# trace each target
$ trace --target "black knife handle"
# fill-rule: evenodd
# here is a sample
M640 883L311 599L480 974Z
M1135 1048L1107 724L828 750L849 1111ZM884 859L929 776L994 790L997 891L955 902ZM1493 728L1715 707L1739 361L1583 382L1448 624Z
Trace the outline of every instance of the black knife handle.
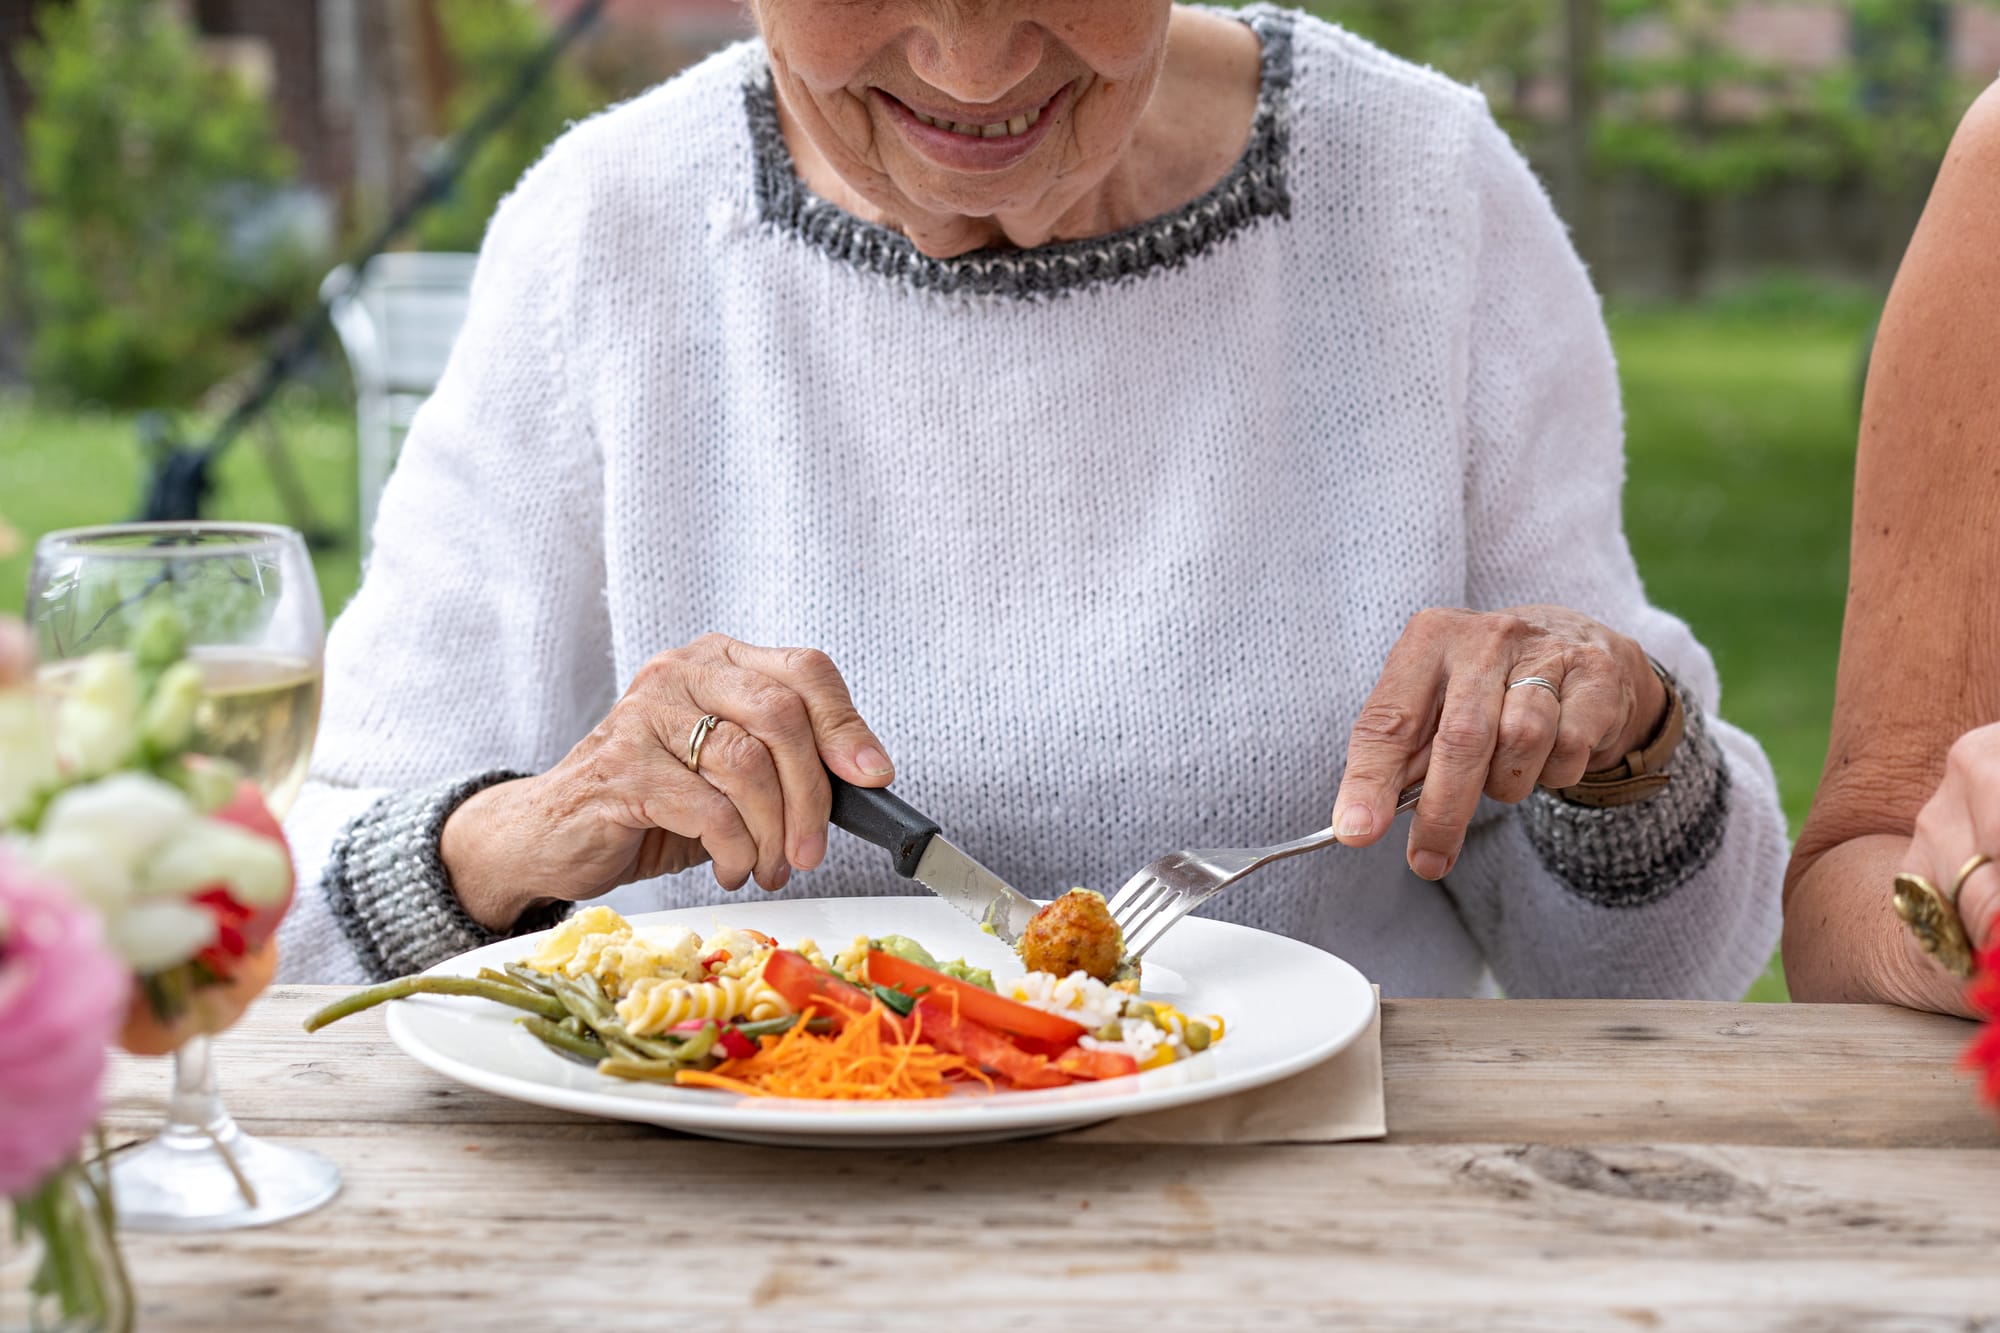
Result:
M931 838L940 832L940 825L886 789L857 787L828 771L827 777L832 790L832 824L890 852L898 875L911 879Z

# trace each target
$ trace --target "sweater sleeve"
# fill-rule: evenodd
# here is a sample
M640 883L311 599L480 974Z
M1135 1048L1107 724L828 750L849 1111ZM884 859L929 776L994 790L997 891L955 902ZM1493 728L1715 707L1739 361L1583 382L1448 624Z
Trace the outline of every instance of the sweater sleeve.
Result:
M487 939L458 906L436 856L436 834L456 801L507 771L540 772L556 762L608 707L614 687L604 589L601 468L585 412L568 391L564 328L578 199L565 185L558 149L501 205L482 248L463 327L436 391L419 411L382 500L365 581L328 636L323 718L308 782L287 822L298 876L297 898L281 934L281 978L291 981L355 981L428 964Z
M1712 659L1681 620L1649 604L1624 534L1622 417L1612 352L1595 294L1543 190L1497 125L1482 114L1469 140L1465 177L1473 199L1471 241L1477 264L1466 362L1467 588L1471 607L1488 610L1533 603L1568 605L1635 639L1676 678L1689 718L1689 731L1667 766L1673 777L1667 790L1629 807L1587 811L1540 791L1516 808L1485 802L1446 886L1503 988L1514 996L1653 996L1737 999L1764 966L1777 939L1787 842L1772 769L1754 739L1716 716L1720 689Z

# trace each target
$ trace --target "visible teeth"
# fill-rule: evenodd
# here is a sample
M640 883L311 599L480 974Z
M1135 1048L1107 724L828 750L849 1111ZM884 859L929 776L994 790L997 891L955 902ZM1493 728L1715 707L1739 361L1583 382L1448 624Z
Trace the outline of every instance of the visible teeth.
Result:
M920 123L964 136L988 139L1022 134L1039 122L1042 112L1039 108L1005 121L982 125L966 122L958 122L937 118L912 109L912 113Z

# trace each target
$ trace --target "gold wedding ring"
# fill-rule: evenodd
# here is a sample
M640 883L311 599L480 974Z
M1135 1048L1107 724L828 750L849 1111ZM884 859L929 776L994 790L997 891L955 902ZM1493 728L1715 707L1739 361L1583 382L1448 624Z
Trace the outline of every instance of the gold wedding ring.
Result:
M1526 686L1538 686L1548 691L1560 701L1561 697L1559 687L1553 682L1543 677L1531 675L1511 681L1507 687L1509 691Z
M1983 866L1992 862L1994 858L1984 853L1976 853L1965 862L1955 877L1949 896L1953 909L1957 910L1959 896L1963 886L1971 874Z
M721 721L716 715L708 714L699 719L694 725L690 735L685 762L690 771L698 774L701 752L707 736Z
M1942 892L1922 875L1911 873L1900 874L1895 878L1894 908L1918 942L1919 946L1942 966L1962 978L1970 978L1975 972L1975 956L1958 910L1958 894L1971 874L1994 860L1982 852L1968 859L1958 872L1948 893Z

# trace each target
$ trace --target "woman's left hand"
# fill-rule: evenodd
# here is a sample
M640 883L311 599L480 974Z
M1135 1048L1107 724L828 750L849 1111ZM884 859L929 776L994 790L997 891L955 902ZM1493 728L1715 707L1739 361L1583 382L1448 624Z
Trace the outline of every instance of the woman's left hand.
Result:
M2000 944L2000 864L1988 863L1959 878L1976 855L2000 856L2000 723L1967 731L1948 749L1943 779L1917 817L1911 844L1901 867L1906 872L1922 875L1944 894L1958 886L1957 910L1974 951Z
M1576 784L1586 772L1610 769L1654 735L1667 713L1666 688L1638 643L1583 615L1558 606L1525 606L1492 613L1434 607L1411 618L1354 725L1334 816L1335 831L1348 846L1370 846L1390 827L1400 790L1421 778L1425 788L1410 831L1407 861L1418 876L1437 881L1452 871L1481 794L1509 804L1524 799L1538 786L1559 789Z

